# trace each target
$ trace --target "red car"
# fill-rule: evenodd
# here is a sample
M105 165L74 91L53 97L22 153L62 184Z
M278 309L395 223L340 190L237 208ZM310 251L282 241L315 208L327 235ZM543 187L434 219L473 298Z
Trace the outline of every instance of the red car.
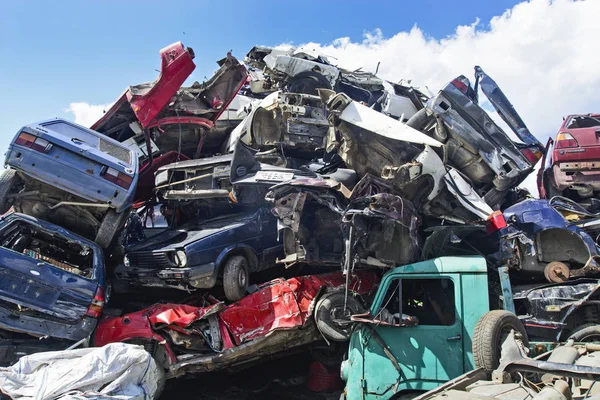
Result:
M580 114L566 116L555 139L549 139L546 154L538 175L538 186L541 198L550 198L557 195L563 195L578 201L583 201L592 197L600 191L600 114Z
M117 341L145 345L160 365L168 369L169 376L174 377L193 372L207 372L254 363L269 357L283 356L294 350L301 350L304 345L320 341L324 335L329 341L347 341L351 333L350 316L366 310L361 296L374 293L380 282L380 272L371 270L358 270L348 279L340 272L291 278L287 280L281 278L259 285L258 290L233 304L228 305L208 297L202 307L180 304L156 304L146 309L119 317L105 317L98 325L94 340L96 347ZM348 281L348 298L344 288Z
M152 195L154 186L154 174L159 167L177 161L215 154L227 138L231 127L227 126L223 127L218 126L217 121L246 82L248 77L247 69L234 57L230 54L218 62L219 68L211 78L201 83L195 82L190 88L181 86L196 67L193 61L195 56L192 48L185 48L180 41L160 50L161 66L160 74L156 81L132 86L126 89L113 105L91 128L129 146L137 151L140 156L139 178L135 200L137 202L145 200Z

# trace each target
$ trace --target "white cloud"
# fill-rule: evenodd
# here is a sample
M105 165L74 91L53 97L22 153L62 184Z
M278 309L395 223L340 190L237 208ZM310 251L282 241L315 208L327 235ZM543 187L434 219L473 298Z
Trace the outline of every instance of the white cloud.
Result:
M74 102L69 104L69 107L65 109L65 112L71 112L75 118L74 122L84 126L89 127L99 119L103 115L104 111L109 109L113 103L105 104L100 104L96 105L83 102Z
M373 73L380 62L378 75L392 81L411 78L414 85L426 85L433 93L456 76L463 74L473 80L473 65L479 65L497 82L516 108L532 132L545 144L547 138L556 133L564 115L571 113L598 112L600 108L600 74L596 71L600 61L600 53L597 49L597 41L600 36L600 1L544 0L533 0L521 3L485 24L478 20L467 26L458 26L453 35L438 40L430 37L416 25L409 31L401 31L388 38L379 30L365 34L361 42L353 42L348 38L340 38L329 44L308 43L303 45L327 55L339 65L348 69L362 68ZM526 187L535 189L535 179L529 176Z

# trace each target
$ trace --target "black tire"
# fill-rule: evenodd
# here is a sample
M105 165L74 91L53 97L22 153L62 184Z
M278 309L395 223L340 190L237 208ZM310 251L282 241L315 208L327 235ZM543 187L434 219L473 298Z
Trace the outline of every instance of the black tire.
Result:
M8 200L8 196L13 188L19 180L19 178L15 170L11 169L5 169L0 172L0 215L4 214L13 206Z
M316 72L310 71L306 71L298 74L293 77L291 83L289 87L289 91L293 93L300 93L312 95L318 95L317 89L332 89L331 85L327 79L321 74Z
M576 329L570 334L569 338L577 342L591 342L600 343L600 325L590 324L586 324Z
M489 374L498 367L501 354L501 346L512 329L521 334L522 340L525 347L529 346L527 334L523 325L516 315L510 312L503 310L493 310L484 314L477 323L473 335L472 348L475 365L478 368L482 368Z
M420 131L425 127L430 120L431 117L427 115L426 109L422 108L409 119L406 123L408 126Z
M111 209L110 209L103 219L99 229L96 235L95 242L103 248L109 248L116 234L123 226L129 214L129 209L119 213Z
M314 314L316 323L319 330L327 339L338 342L348 341L350 337L352 329L352 324L348 323L340 323L335 320L342 320L349 322L351 315L358 314L364 312L364 308L360 302L356 297L349 295L347 299L346 309L344 312L344 304L345 292L336 292L329 294L325 294L317 303Z
M227 259L224 266L223 277L223 286L226 298L231 302L235 302L243 298L247 293L249 278L248 260L243 256L237 254L236 256L232 256Z

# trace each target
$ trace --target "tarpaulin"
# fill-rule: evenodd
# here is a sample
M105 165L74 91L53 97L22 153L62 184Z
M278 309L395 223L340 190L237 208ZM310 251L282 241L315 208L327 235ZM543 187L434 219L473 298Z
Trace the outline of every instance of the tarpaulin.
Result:
M23 357L15 364L10 367L0 369L0 390L15 400L34 399L38 400L53 399L75 400L85 399L149 400L158 398L165 382L164 372L156 363L148 352L141 346L119 343L113 343L100 348L89 348L39 353Z

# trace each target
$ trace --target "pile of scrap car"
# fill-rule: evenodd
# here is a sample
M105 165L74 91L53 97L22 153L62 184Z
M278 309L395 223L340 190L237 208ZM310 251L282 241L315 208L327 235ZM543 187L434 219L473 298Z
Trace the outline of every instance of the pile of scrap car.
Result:
M519 339L520 351L549 342L600 340L598 274L600 155L598 114L567 116L556 138L544 147L530 131L495 81L477 66L473 85L465 76L456 77L434 95L405 81L392 83L367 72L343 70L308 48L253 48L242 63L228 53L211 79L182 86L195 68L193 50L177 42L160 50L161 68L157 81L130 86L90 129L59 118L24 126L11 142L0 178L0 275L0 357L5 366L30 353L120 342L143 345L169 377L226 369L237 370L268 359L310 349L317 361L341 370L347 399L384 398L430 390L477 367L488 373L500 366L501 345ZM534 199L518 187L542 159L538 180L542 199ZM512 132L508 133L480 106L480 91ZM533 396L546 384L541 373L526 375ZM598 373L598 362L586 356L586 365ZM124 308L111 306L117 297L126 299ZM149 293L163 301L142 304ZM584 393L596 394L592 383Z

